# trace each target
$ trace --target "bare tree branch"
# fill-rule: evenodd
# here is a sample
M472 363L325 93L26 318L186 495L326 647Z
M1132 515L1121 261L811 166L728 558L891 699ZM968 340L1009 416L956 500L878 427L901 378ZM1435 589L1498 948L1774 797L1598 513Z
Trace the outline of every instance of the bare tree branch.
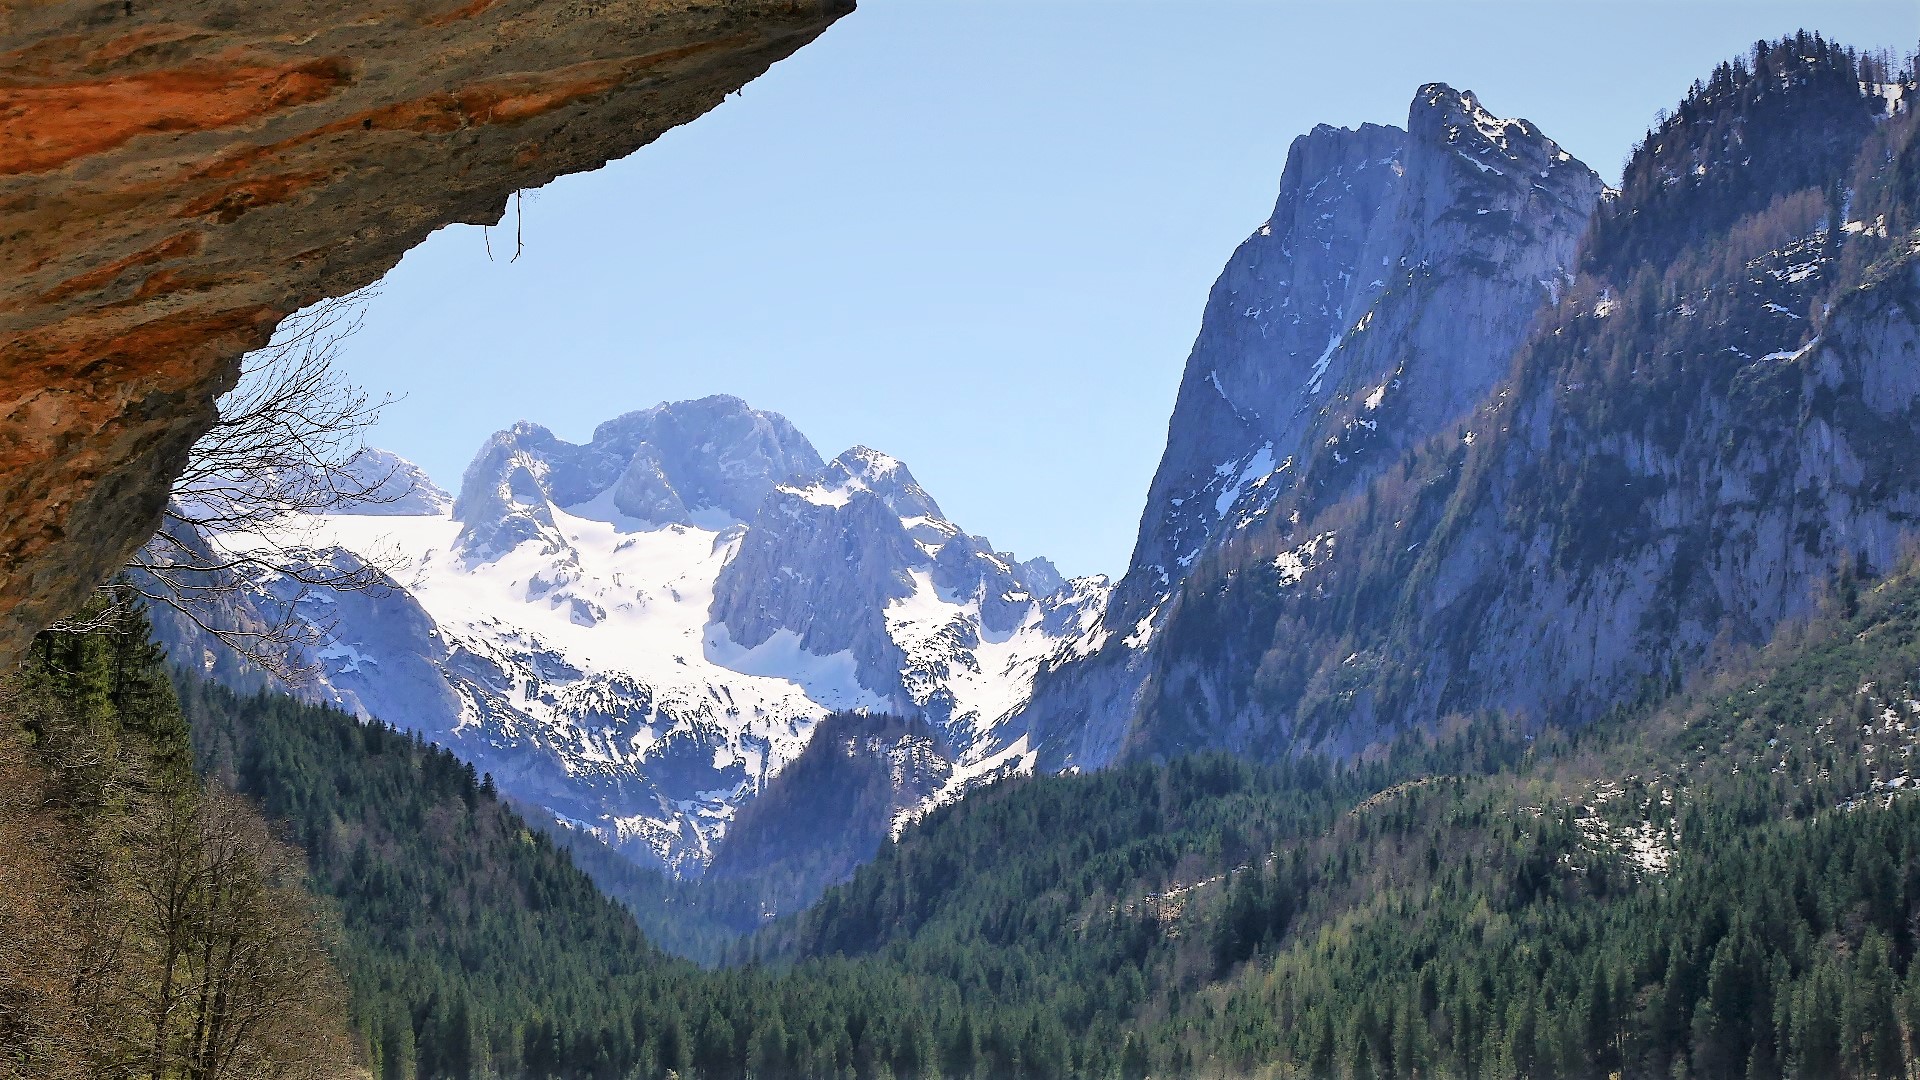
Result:
M239 384L219 402L219 421L193 448L164 514L162 527L129 564L129 595L171 610L257 667L294 687L309 684L315 674L308 655L331 637L331 625L301 618L298 604L313 591L358 591L385 587L398 556L341 557L316 540L312 515L393 503L413 493L397 469L368 454L362 436L393 398L373 399L339 373L333 363L343 343L359 328L367 290L307 308L283 323L273 343L247 358ZM266 606L252 601L271 588L276 600Z

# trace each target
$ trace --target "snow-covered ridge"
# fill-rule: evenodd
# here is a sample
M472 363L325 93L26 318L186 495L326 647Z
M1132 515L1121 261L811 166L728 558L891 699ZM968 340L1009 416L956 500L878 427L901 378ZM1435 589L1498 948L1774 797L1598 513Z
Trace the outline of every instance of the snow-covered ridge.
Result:
M1095 624L1106 595L1104 580L1063 580L1045 560L1019 561L951 523L898 459L858 447L825 464L790 424L729 398L660 406L604 424L585 447L566 443L536 425L522 424L490 438L466 473L456 505L407 516L327 515L311 520L312 541L391 566L397 587L386 595L297 605L331 636L315 656L335 702L428 734L494 775L503 790L642 858L690 875L710 861L736 810L802 751L823 717L838 711L891 712L928 718L960 765L941 799L1024 762L998 724L1024 700L1042 663Z

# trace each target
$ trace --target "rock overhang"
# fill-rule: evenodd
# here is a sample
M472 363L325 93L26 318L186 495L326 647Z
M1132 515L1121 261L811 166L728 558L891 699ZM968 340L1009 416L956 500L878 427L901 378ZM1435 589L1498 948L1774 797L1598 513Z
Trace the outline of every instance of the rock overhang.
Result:
M214 422L214 400L234 383L242 354L265 343L282 317L309 304L372 284L409 249L444 224L497 222L511 193L616 159L709 109L852 9L852 0L608 0L594 5L546 0L321 0L303 5L29 0L0 13L0 474L0 663L14 657L34 631L64 614L147 538L192 442Z

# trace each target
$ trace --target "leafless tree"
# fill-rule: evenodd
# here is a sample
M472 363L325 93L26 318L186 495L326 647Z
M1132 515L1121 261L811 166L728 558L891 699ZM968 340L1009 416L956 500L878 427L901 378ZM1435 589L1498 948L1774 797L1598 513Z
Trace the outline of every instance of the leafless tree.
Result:
M242 800L214 785L205 791L150 793L133 803L122 857L101 896L113 909L89 912L84 929L90 949L108 947L115 959L103 977L72 980L91 1038L84 1044L93 1075L131 1080L267 1080L317 1080L345 1075L354 1052L343 1023L347 992L323 944L326 921L317 900L300 885L306 862L299 852L275 837L267 823Z
M162 527L132 560L126 580L140 598L177 614L264 671L295 687L312 678L306 655L325 642L331 628L299 617L296 602L311 590L356 591L383 586L398 561L390 556L337 557L314 542L312 514L393 502L409 494L394 469L376 467L362 440L391 398L373 399L343 376L333 363L343 342L358 329L366 291L314 305L283 323L273 343L247 358L239 384L219 402L219 421L194 447L165 512ZM264 606L249 601L267 586L275 586L281 602Z
M273 836L265 822L239 799L216 788L203 795L196 816L193 870L198 901L187 920L191 952L182 971L187 975L177 1050L186 1076L196 1080L259 1078L310 1080L339 1075L350 1057L349 1042L339 1020L345 1013L345 988L327 956L317 929L321 921L315 899L299 886L305 859Z
M59 651L75 670L31 666L0 674L0 1080L331 1080L361 1074L347 1026L347 990L328 953L341 927L322 902L304 887L307 862L248 802L212 783L203 785L173 752L184 746L184 729L164 734L146 726L174 708L171 696L142 697L139 677L120 685L119 637L87 636L93 647Z

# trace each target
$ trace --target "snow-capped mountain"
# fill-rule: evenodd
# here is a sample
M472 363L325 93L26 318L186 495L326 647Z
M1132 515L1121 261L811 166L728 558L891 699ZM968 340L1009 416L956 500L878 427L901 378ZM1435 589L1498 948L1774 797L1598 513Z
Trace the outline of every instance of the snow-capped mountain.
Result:
M1254 525L1307 519L1395 465L1409 449L1461 422L1503 377L1537 310L1557 297L1570 278L1576 249L1604 187L1597 175L1525 120L1498 118L1469 93L1436 83L1418 89L1405 127L1315 128L1291 145L1274 211L1235 251L1210 293L1169 424L1167 446L1148 495L1132 560L1098 628L1042 679L1019 726L1042 751L1042 767L1100 766L1120 754L1153 644L1182 583L1199 563ZM1309 544L1300 555L1308 562L1326 553Z
M738 808L802 751L822 717L837 711L889 712L926 719L948 744L930 799L954 798L949 781L1031 766L1032 754L995 738L996 724L1024 698L1042 659L1093 625L1106 595L1101 579L1066 581L1044 560L1018 561L951 523L898 460L858 447L827 463L786 419L725 396L632 412L601 425L583 446L526 423L492 436L474 459L449 510L429 497L414 515L326 514L310 523L315 542L387 568L397 584L383 593L296 596L289 586L280 598L326 629L321 692L349 708L423 732L493 773L502 789L641 858L683 874L701 871Z

